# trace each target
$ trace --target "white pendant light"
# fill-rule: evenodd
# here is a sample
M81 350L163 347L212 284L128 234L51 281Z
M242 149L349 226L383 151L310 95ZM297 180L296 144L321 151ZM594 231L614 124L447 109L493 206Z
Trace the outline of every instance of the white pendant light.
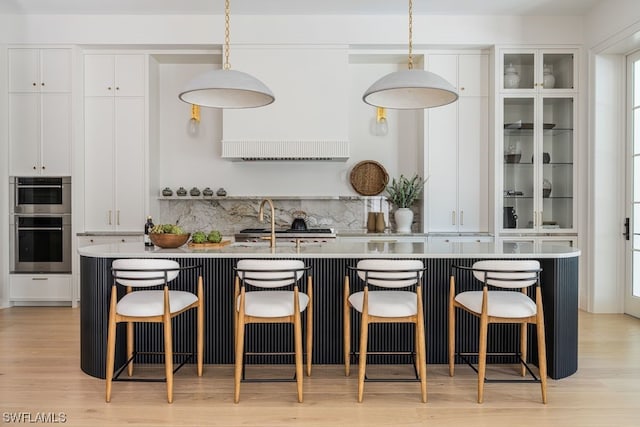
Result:
M370 86L365 92L362 99L366 103L374 106L395 109L422 109L445 105L454 102L459 98L455 88L443 78L429 71L417 69L413 69L412 43L413 21L413 1L409 0L409 46L408 69L394 72L382 77Z
M270 89L262 82L256 78L246 73L230 69L229 57L230 45L230 33L229 29L230 1L225 0L225 58L223 69L208 71L195 77L178 96L184 102L205 107L222 108L251 108L264 106L274 102L275 98Z

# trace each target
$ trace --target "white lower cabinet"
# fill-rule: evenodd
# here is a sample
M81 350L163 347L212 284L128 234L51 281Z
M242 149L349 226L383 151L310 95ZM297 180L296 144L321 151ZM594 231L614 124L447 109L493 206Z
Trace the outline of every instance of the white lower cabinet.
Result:
M143 235L109 235L107 236L78 236L78 248L95 245L99 245L117 243L128 243L143 242Z
M38 305L43 303L58 302L67 302L71 304L73 294L72 289L72 275L38 274L12 274L9 276L10 288L10 302L22 305Z
M578 243L577 236L532 236L510 237L503 237L497 240L505 253L518 253L532 249L536 252L543 251L545 247L552 246L560 246L576 248Z

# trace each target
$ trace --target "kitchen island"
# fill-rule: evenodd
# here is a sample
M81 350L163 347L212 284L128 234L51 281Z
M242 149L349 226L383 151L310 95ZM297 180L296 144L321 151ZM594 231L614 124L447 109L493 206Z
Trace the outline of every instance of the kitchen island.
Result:
M312 267L314 301L313 364L343 364L342 329L343 325L342 304L343 283L346 267L364 258L402 258L423 260L427 270L424 279L425 326L427 345L427 364L447 364L447 314L450 268L452 264L469 266L476 261L486 259L535 259L540 261L546 331L546 345L549 376L557 380L571 375L577 371L578 347L578 264L580 252L574 248L547 246L534 250L533 245L525 243L397 242L349 242L338 239L334 242L315 244L278 243L277 248L269 248L267 243L234 243L218 249L193 249L186 246L175 249L145 248L142 243L125 243L80 247L81 299L81 367L84 373L104 379L109 294L113 280L110 271L112 260L120 258L160 258L173 259L183 266L202 265L205 288L205 364L230 364L234 362L233 339L233 267L241 258L300 259ZM247 351L290 351L291 331L286 325L252 325L255 330L248 334ZM414 331L406 325L385 325L373 335L369 348L376 352L388 349L390 344L410 350ZM519 345L515 325L491 325L489 342L495 344L488 351L498 352L515 351ZM477 348L478 324L475 318L458 313L457 350L473 351ZM188 313L174 320L174 330L177 338L175 351L191 351L195 339L193 314ZM140 324L136 326L136 343L139 350L156 351L162 347L162 333L158 325ZM180 274L171 288L194 291L195 278ZM124 362L124 325L119 325L116 358L116 364ZM530 327L527 359L536 362L535 329ZM249 359L250 363L289 363L289 357L271 356L266 359ZM390 356L373 356L372 362L403 363L407 361ZM471 278L459 282L462 289L478 288ZM359 316L352 316L352 331L359 331ZM358 332L352 334L352 348L357 348ZM360 283L352 280L352 290L359 290ZM154 364L162 360L147 360Z

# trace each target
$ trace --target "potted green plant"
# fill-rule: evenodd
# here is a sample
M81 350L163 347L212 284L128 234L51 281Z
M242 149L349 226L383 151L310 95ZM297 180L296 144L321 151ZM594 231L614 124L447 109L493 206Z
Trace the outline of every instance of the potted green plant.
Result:
M407 233L411 232L411 225L413 221L413 213L410 208L418 199L421 195L427 180L416 174L410 179L401 174L399 178L393 178L391 183L386 187L387 199L397 208L394 213L395 223L396 221L397 232L403 233Z

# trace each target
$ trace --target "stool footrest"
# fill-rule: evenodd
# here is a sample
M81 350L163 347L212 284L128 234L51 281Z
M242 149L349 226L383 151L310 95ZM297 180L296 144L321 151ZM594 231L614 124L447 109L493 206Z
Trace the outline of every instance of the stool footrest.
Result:
M539 379L530 367L528 363L523 360L520 353L489 352L486 352L487 356L510 356L515 358L518 360L513 364L522 364L531 376L531 379L493 379L485 377L484 381L488 383L541 383L540 377ZM458 356L478 374L478 370L474 364L466 356L478 356L478 352L457 352L456 355Z
M142 355L163 355L166 353L162 352L140 351L135 351L131 357L118 369L112 379L112 381L120 381L143 382L166 382L166 377L160 378L119 378L119 377L129 364L133 362L137 356ZM195 353L181 352L174 352L172 356L186 356L173 370L174 374L181 368L190 360L194 358Z

